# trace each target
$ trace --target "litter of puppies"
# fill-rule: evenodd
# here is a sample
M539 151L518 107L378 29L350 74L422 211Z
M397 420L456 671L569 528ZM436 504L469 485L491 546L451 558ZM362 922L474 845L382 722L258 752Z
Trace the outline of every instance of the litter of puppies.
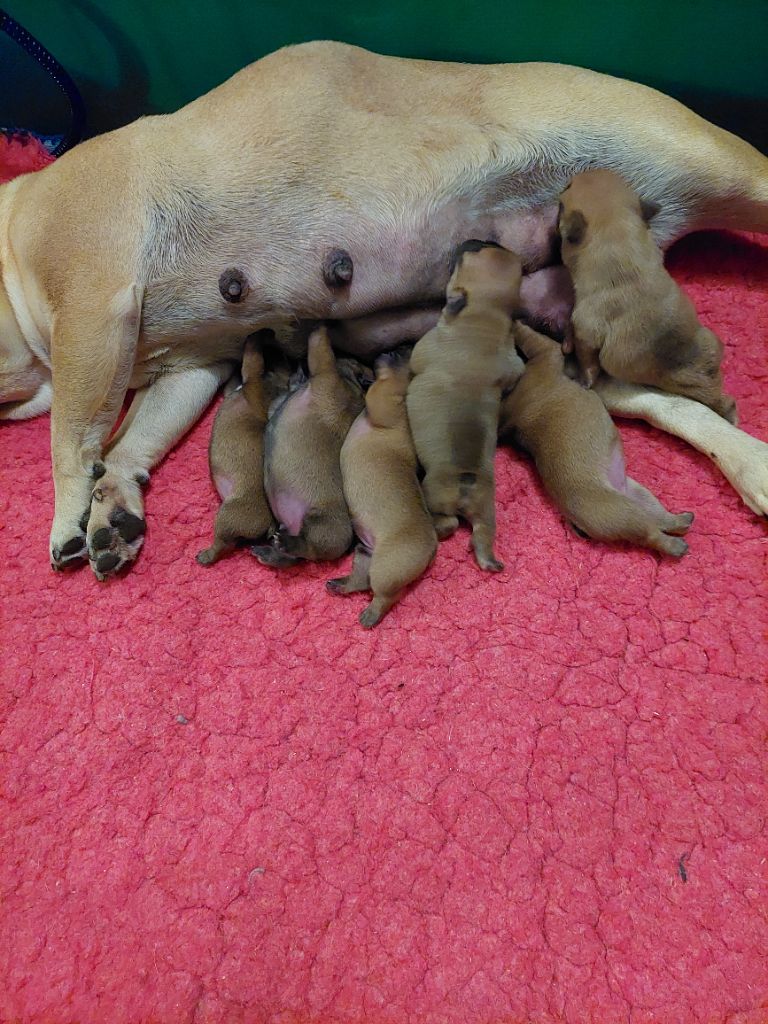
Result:
M478 567L496 573L504 568L494 552L495 516L494 452L498 441L515 443L532 456L547 494L579 533L606 542L627 541L679 558L689 549L683 538L694 518L691 512L670 513L651 492L627 475L620 436L593 385L601 375L693 398L735 423L735 403L722 389L720 339L700 324L692 304L667 273L648 227L652 214L617 173L592 169L576 176L561 196L559 220L563 262L571 274L576 302L563 344L534 330L520 319L521 258L492 241L468 240L455 251L440 322L413 346L379 358L374 372L355 360L334 356L326 326L309 337L306 370L252 337L245 345L241 387L226 396L215 419L210 448L211 473L222 500L216 519L214 543L197 557L206 566L243 540L262 563L277 570L307 560L336 560L356 545L351 573L328 581L327 590L338 595L370 590L373 598L358 619L366 629L376 625L434 559L438 543L467 520Z

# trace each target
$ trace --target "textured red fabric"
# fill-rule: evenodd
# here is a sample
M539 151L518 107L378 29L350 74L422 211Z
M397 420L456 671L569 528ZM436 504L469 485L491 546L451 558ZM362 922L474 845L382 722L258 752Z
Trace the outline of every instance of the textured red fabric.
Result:
M48 152L41 142L33 136L19 134L10 136L6 136L0 133L0 184L4 183L23 173L39 170L51 163L54 159Z
M208 570L193 561L209 537L215 502L205 460L211 413L156 472L148 494L147 546L130 574L100 586L87 571L55 576L46 565L52 504L47 420L0 426L0 502L3 674L0 1020L49 1024L297 1024L343 1022L443 1024L763 1024L768 1018L767 733L766 525L745 508L705 457L643 425L622 424L630 471L674 509L695 511L690 552L679 564L640 550L612 549L577 538L549 506L523 457L499 452L499 553L508 567L499 578L479 573L468 554L466 532L443 544L432 569L375 632L365 633L355 622L366 598L334 599L322 586L341 566L311 566L276 576L244 551ZM728 349L725 372L746 429L767 438L768 246L735 236L707 235L681 243L670 263Z

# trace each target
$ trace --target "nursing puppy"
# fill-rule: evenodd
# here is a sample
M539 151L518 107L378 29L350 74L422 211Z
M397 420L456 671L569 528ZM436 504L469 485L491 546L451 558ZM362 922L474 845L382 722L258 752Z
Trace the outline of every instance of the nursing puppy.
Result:
M648 224L658 208L643 202L622 178L610 170L596 169L576 175L561 196L559 227L562 243L562 259L572 275L575 293L572 326L565 343L565 351L575 350L584 383L591 387L602 369L615 378L632 383L648 385L704 403L731 422L737 421L734 399L723 393L720 366L724 347L715 334L700 324L693 304L663 267L663 256L651 234Z
M263 377L264 359L256 341L249 339L245 346L241 372L243 384L224 398L214 421L209 448L209 460L211 475L222 502L215 519L213 544L196 555L198 563L205 566L215 563L224 553L232 549L240 539L255 540L265 535L274 523L264 489L263 474L263 443L269 401Z
M382 361L377 367L376 381L366 394L366 410L357 417L341 449L341 469L345 497L360 544L356 547L352 572L348 576L331 580L326 585L330 592L343 595L365 590L373 590L373 599L358 619L365 628L373 627L399 599L404 588L422 575L433 559L437 548L437 536L417 478L417 462L408 422L406 403L409 375L407 364Z
M519 323L514 328L516 343L528 359L523 376L502 403L498 437L515 441L532 455L544 486L560 510L582 532L595 539L607 541L630 541L680 558L689 548L679 535L686 533L693 519L692 513L670 514L648 490L626 475L621 439L600 397L564 375L564 357L559 344Z
M458 248L440 321L414 347L410 364L413 377L407 396L407 408L416 451L426 473L423 483L424 495L440 539L449 536L457 528L460 515L472 524L472 544L478 565L485 570L498 572L504 567L492 551L495 537L495 502L494 461L501 390L522 368L511 338L511 319L519 310L519 292L522 270L519 256L494 244L472 240Z
M343 492L339 459L342 445L352 423L364 405L363 386L366 370L352 360L335 360L325 328L319 328L310 337L308 347L309 381L300 376L294 378L293 389L271 416L266 429L265 486L270 506L280 525L269 545L255 546L250 550L262 563L275 567L290 566L301 560L332 560L344 554L353 542L352 527Z

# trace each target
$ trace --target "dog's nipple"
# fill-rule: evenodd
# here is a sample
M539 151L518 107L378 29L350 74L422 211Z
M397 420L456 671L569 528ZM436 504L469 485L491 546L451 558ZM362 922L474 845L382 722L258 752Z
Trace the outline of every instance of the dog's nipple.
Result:
M218 283L220 293L225 301L232 303L239 303L245 298L249 291L249 286L244 274L238 268L229 268L222 273Z
M324 282L329 288L334 289L347 286L352 280L354 268L351 256L346 250L334 248L328 251L323 260L322 270Z

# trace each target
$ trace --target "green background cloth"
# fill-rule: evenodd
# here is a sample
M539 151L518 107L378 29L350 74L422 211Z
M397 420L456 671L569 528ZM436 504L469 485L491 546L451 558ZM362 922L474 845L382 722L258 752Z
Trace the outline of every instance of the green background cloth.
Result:
M283 0L4 0L4 8L49 48L75 79L87 102L90 132L107 130L145 113L171 111L213 87L241 67L284 44L319 38L339 39L390 54L480 62L540 60L572 63L630 78L661 88L764 148L768 139L768 0L618 0L614 2L571 0L478 0L469 3L458 0L392 0L388 2ZM12 121L42 131L61 130L66 123L65 106L27 59L7 40L0 50L0 124Z

